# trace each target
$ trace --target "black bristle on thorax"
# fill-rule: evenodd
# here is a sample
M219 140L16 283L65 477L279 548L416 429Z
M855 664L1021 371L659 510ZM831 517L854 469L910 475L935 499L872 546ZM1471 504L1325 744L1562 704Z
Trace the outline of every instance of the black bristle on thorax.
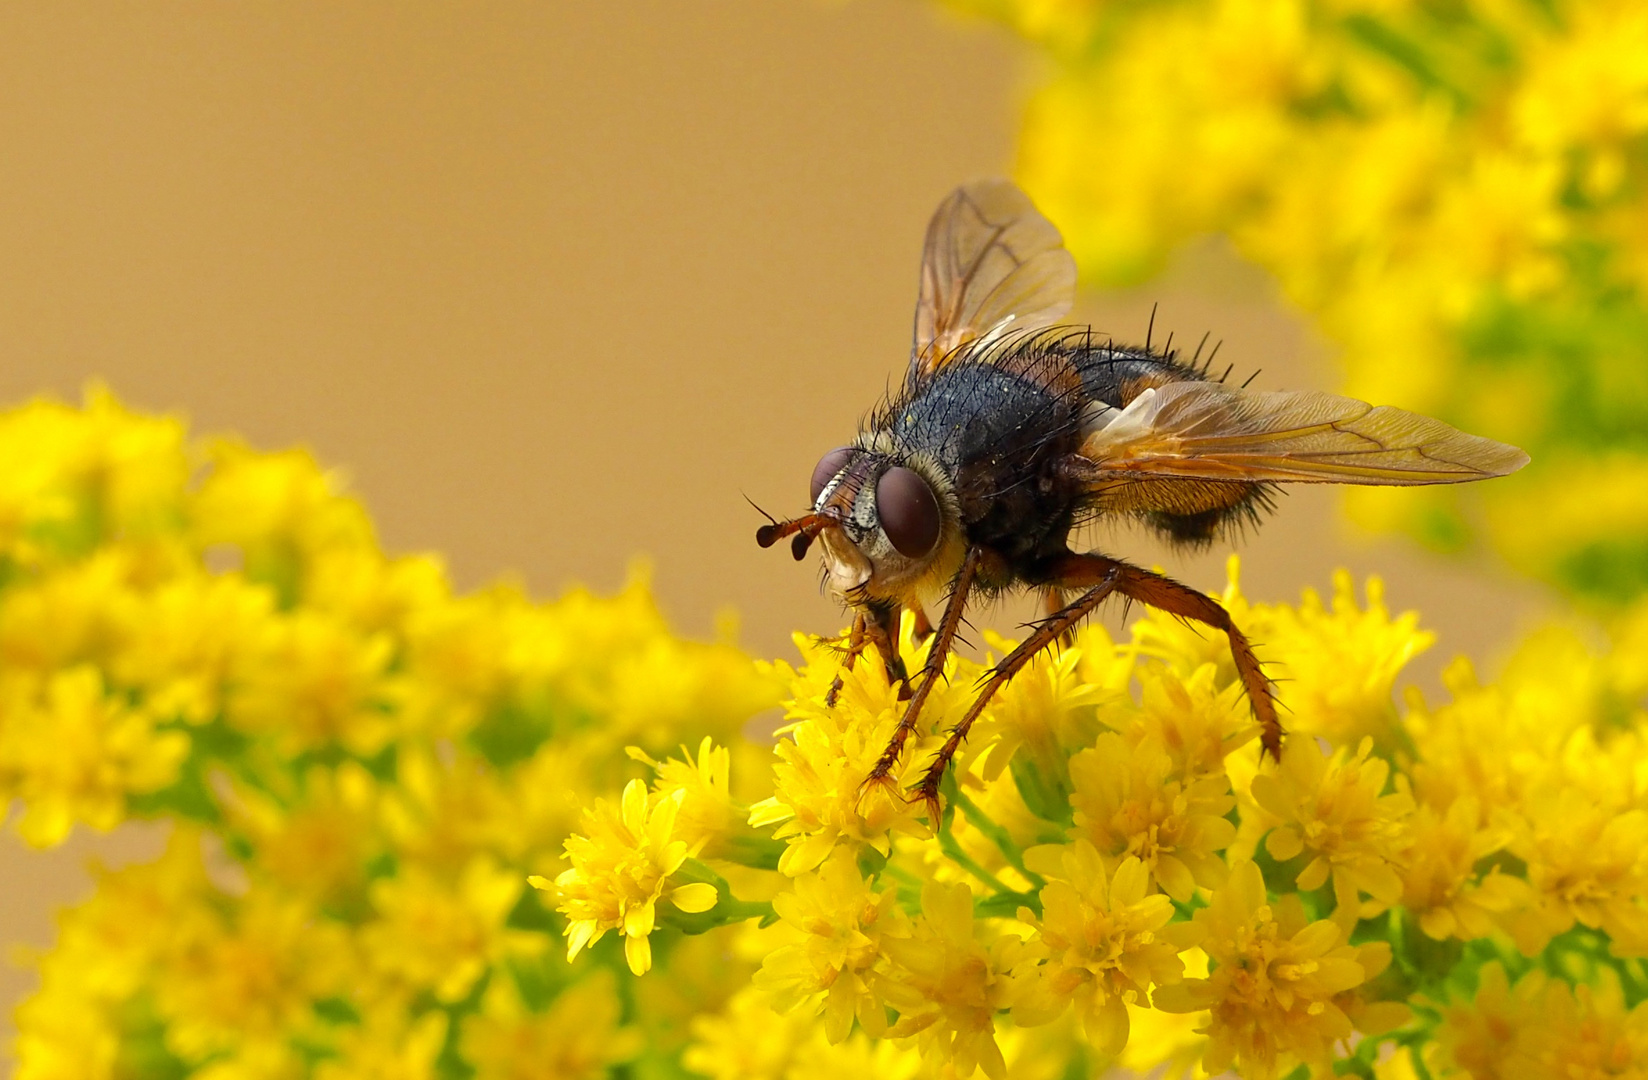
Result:
M1019 581L1036 582L1043 564L1067 550L1070 531L1087 520L1117 515L1134 517L1174 544L1198 547L1238 535L1273 507L1273 484L1145 478L1099 492L1071 479L1057 467L1060 460L1076 452L1095 413L1122 408L1147 388L1185 380L1206 381L1217 349L1185 359L1172 349L1121 344L1088 328L1058 327L971 345L933 369L918 369L865 420L861 440L903 460L917 459L942 472L954 490L969 543L981 544L1000 554Z

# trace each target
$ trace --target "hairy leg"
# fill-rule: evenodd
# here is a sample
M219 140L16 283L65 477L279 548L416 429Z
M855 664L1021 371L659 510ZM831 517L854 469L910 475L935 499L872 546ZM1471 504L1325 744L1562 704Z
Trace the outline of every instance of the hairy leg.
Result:
M906 606L913 616L913 636L918 644L924 642L934 632L934 628L920 604L911 604Z
M836 675L825 695L824 701L826 708L834 708L843 687L845 675L851 671L858 657L869 644L864 613L856 613L848 636L840 672Z
M937 678L941 676L945 660L951 649L958 631L968 594L975 580L983 556L981 549L973 548L968 553L956 578L921 674L920 680L887 746L864 782L865 786L886 784L901 755L903 747L916 726L921 711Z
M938 790L944 774L971 727L996 692L1034 656L1064 634L1069 633L1106 598L1115 592L1184 618L1195 620L1226 632L1239 674L1261 724L1261 744L1265 752L1279 761L1282 733L1270 687L1248 641L1216 600L1163 576L1102 555L1068 554L1055 564L1051 587L1087 590L1077 599L1036 626L1034 632L992 669L980 688L979 695L949 735L911 795L925 802L934 828L939 822Z
M923 778L911 791L911 800L920 799L926 806L931 826L937 831L940 822L939 787L945 772L972 725L999 688L1038 653L1074 627L1115 590L1113 577L1093 584L1078 598L1038 624L1030 635L996 665L986 677L975 700L935 755Z
M1071 554L1060 562L1061 579L1074 583L1095 581L1112 572L1117 572L1115 592L1159 610L1212 627L1226 633L1237 671L1260 725L1262 750L1275 760L1280 761L1283 730L1278 717L1270 680L1266 677L1250 643L1217 600L1165 576L1103 556Z
M901 608L895 605L869 607L863 610L866 635L882 657L890 684L896 682L901 684L900 699L909 697L909 675L898 652L899 614Z
M1042 597L1046 618L1055 618L1060 614L1066 605L1067 595L1064 589L1055 586L1042 588ZM1074 643L1074 627L1070 627L1060 635L1060 644L1067 646Z

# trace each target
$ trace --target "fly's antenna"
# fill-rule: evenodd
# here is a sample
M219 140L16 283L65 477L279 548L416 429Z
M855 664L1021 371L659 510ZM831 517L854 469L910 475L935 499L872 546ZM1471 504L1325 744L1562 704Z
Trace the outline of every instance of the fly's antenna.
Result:
M840 528L840 522L834 515L821 513L811 513L781 523L768 517L771 523L757 529L756 538L759 545L764 548L770 547L786 536L794 536L791 545L792 554L797 561L802 560L813 541L825 528Z

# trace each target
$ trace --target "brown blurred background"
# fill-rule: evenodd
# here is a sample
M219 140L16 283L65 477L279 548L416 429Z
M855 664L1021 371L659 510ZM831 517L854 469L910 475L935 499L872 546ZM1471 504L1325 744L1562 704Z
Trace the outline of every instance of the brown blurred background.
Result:
M5 5L0 24L0 403L46 392L73 398L95 378L138 407L183 412L201 432L235 431L264 448L303 443L344 472L375 513L386 548L442 551L461 586L512 573L546 597L577 581L611 591L639 553L652 559L658 598L685 633L709 635L718 609L735 608L752 652L790 656L790 630L831 631L840 615L817 591L817 570L755 547L749 497L780 514L800 509L817 456L846 440L905 359L921 235L934 204L961 179L1010 170L1017 109L1036 72L1006 35L909 0L633 0L623 3L193 3ZM1486 659L1546 602L1487 568L1433 562L1396 541L1352 542L1339 532L1328 491L1289 496L1277 520L1244 545L1244 584L1253 597L1291 600L1305 584L1326 589L1334 566L1386 575L1392 607L1421 607L1444 641L1418 673L1431 686L1441 660L1461 650ZM1277 304L1267 281L1208 242L1138 294L1085 295L1078 315L1121 337L1141 338L1153 303L1158 334L1223 339L1222 357L1266 387L1332 387L1331 353ZM87 852L122 860L156 847L154 832L77 840L46 855L1 840L0 942L49 942L51 908L85 893ZM1188 559L1119 529L1096 541L1210 589L1222 585L1224 551ZM0 971L0 1001L13 1002L32 977ZM1016 608L981 618L1010 631Z

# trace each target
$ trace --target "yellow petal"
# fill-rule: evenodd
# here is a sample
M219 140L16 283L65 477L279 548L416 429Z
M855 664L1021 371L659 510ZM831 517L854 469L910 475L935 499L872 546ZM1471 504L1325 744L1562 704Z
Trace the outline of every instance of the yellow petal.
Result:
M715 886L701 882L682 885L673 890L669 897L672 903L680 910L691 913L707 911L716 904L718 896Z
M651 968L652 958L649 938L644 936L625 937L625 954L628 965L635 976L644 975Z
M647 797L646 786L640 779L629 781L624 790L621 803L623 824L636 840L645 835L646 823Z

